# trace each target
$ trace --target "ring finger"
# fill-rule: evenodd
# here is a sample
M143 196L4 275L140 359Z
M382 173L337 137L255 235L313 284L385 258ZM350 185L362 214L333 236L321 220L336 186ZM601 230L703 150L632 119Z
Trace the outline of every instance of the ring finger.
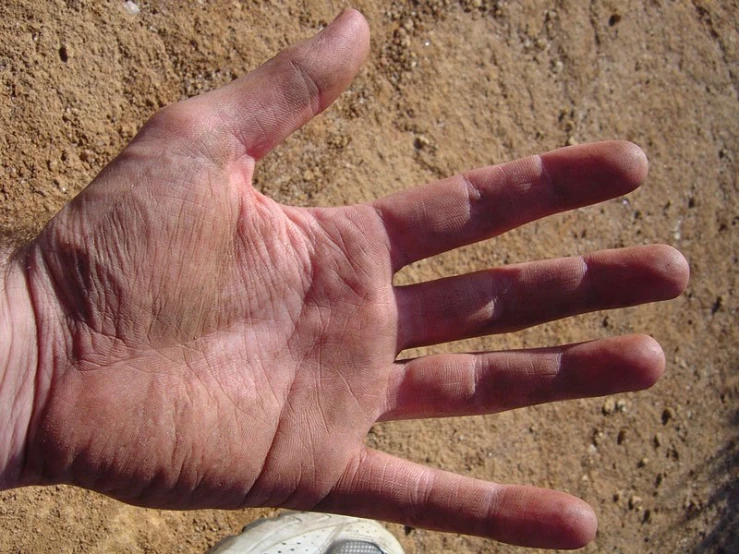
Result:
M648 388L656 382L664 371L664 355L656 341L646 335L631 335L557 347L512 351L433 355L395 363L395 371L388 390L386 407L379 420L387 420L491 414L511 409L548 402L605 395Z

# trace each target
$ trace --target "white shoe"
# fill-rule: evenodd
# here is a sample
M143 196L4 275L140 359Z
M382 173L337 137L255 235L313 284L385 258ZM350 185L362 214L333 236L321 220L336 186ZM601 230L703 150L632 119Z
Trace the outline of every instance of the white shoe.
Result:
M240 535L228 537L208 551L209 554L403 554L403 550L397 539L376 521L345 516L308 512L287 512L275 518L258 520L246 526Z

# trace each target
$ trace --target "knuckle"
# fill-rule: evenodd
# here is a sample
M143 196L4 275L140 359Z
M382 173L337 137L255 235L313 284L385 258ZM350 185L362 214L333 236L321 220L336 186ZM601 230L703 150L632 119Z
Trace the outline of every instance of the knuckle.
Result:
M435 487L435 478L432 470L426 469L419 474L411 491L411 497L409 500L407 518L412 525L422 525L433 496Z

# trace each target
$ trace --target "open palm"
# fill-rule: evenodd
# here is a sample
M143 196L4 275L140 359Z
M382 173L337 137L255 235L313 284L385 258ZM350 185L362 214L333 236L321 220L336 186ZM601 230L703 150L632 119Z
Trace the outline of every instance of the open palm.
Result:
M251 187L254 163L298 127L328 106L353 78L369 50L367 25L359 13L348 10L320 34L282 53L256 71L223 88L170 107L155 115L129 146L17 258L26 267L39 327L39 378L28 440L27 474L44 483L67 482L87 487L135 504L173 508L276 506L344 512L534 546L573 547L588 541L595 531L594 515L582 501L554 491L484 482L412 464L365 447L362 440L376 420L487 413L540 402L644 388L660 377L664 363L660 347L647 337L634 336L534 351L445 355L397 361L401 349L511 330L578 313L665 299L680 293L688 277L685 261L665 245L601 252L586 257L523 264L404 287L392 286L393 273L413 261L499 234L535 218L620 195L637 187L647 173L645 156L633 144L614 142L569 148L499 166L484 168L367 204L329 209L299 209L277 204Z

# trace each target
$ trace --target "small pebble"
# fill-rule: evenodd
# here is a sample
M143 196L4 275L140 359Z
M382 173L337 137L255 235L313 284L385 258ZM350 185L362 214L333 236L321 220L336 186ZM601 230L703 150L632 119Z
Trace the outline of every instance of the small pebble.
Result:
M667 424L668 422L676 417L676 413L674 409L673 409L669 407L663 410L662 417L662 421L663 425Z
M599 430L594 430L592 438L592 445L593 445L597 447L602 441L605 436L603 432Z
M615 406L617 411L622 412L626 412L628 409L628 404L626 400L620 399L616 402Z
M59 181L55 179L54 182L55 186L56 184L60 191L60 192L65 193L67 193L68 189L66 185L61 181Z
M639 461L638 466L638 467L642 468L649 464L649 459L648 457L644 457Z
M611 398L607 398L602 406L602 410L603 414L608 415L614 412L616 407L615 399Z
M642 498L636 495L632 495L629 499L628 505L630 510L631 509L635 509L641 506L642 502L643 502Z
M136 15L140 13L140 9L138 5L134 2L129 0L124 3L124 9L131 15Z
M431 142L426 136L422 135L418 135L414 141L414 147L418 150L420 150L431 146Z

